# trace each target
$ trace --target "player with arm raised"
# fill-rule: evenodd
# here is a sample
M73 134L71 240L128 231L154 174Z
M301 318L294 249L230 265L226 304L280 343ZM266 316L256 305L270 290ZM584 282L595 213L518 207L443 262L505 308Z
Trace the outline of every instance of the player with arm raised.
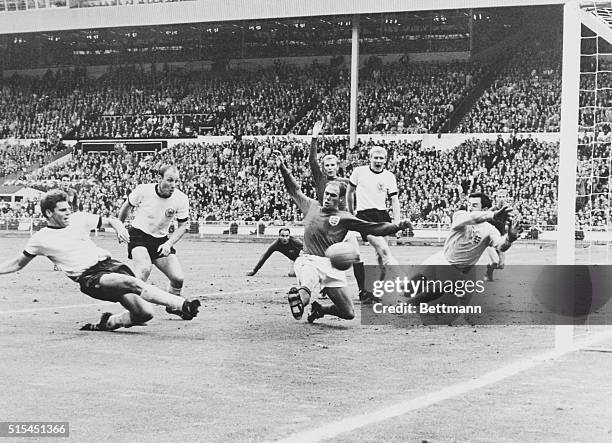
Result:
M313 180L315 186L317 199L320 204L323 204L324 191L327 184L331 181L338 181L344 183L348 190L349 183L349 179L338 177L339 163L338 157L332 154L325 155L323 158L323 171L322 171L317 158L317 149L319 136L324 125L324 121L319 121L313 126L311 144L309 154L309 163ZM365 273L363 261L360 261L353 264L353 271L359 288L360 294L364 291L365 281ZM356 237L354 233L349 231L345 240L354 246L357 251L359 251L359 245ZM342 210L346 210L346 200L342 199L338 208Z
M325 251L333 244L342 242L348 230L358 231L363 234L390 235L410 226L409 221L402 221L398 225L391 223L372 223L361 220L338 208L346 190L341 182L334 181L327 183L322 204L305 196L284 163L281 153L275 150L274 154L288 192L304 215L304 252L294 263L299 286L291 288L288 294L288 301L294 318L299 319L303 316L304 307L310 302L311 293L316 286L324 287L333 304L325 306L313 300L308 321L311 322L326 315L331 315L346 319L354 318L354 307L347 288L346 276L344 272L332 267L329 258L325 257Z
M176 187L179 180L179 171L174 165L163 165L159 171L160 179L158 183L144 184L139 185L131 192L119 211L119 219L124 222L132 211L135 210L135 217L129 230L128 258L133 259L136 275L144 281L148 279L154 264L169 280L168 292L180 297L184 282L184 273L176 255L175 245L185 233L189 225L189 204L188 197ZM175 218L178 225L174 232L170 236L169 228ZM168 308L166 312L181 316L183 311Z
M289 273L288 272L289 277L295 277L294 265L295 261L300 254L303 248L302 242L297 238L290 235L290 230L287 228L281 228L279 231L279 237L269 246L253 269L247 273L247 276L254 276L271 255L275 252L279 252L286 256L291 262L291 267Z
M99 323L83 325L82 330L105 331L142 324L153 318L153 310L148 302L165 306L181 312L184 319L189 320L197 316L200 304L199 300L187 300L161 290L135 277L130 267L112 258L109 252L98 247L90 238L90 231L97 227L107 227L115 229L120 242L130 239L127 231L119 220L83 212L72 213L67 194L58 189L46 192L41 201L41 212L47 220L47 226L34 234L27 243L21 255L0 264L0 274L16 272L23 268L37 255L46 256L55 264L59 265L68 277L80 285L80 291L95 299L120 303L127 310L119 314L103 313Z
M373 222L391 222L387 207L387 198L391 198L394 222L398 222L400 218L400 208L396 176L385 168L387 160L387 152L383 147L376 146L370 149L370 164L366 166L360 166L354 169L350 177L347 198L348 212L355 213L354 198L356 194L356 216L360 219ZM398 265L397 260L392 255L388 244L384 237L369 234L367 235L362 234L363 241L368 242L374 247L379 265ZM360 290L359 298L364 302L373 302L373 294L365 289L364 276L359 276L363 280L359 282Z

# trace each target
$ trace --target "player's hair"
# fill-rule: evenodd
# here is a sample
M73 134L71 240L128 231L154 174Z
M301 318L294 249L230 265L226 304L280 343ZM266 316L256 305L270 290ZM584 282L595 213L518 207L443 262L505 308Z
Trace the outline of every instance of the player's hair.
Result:
M341 181L337 180L330 180L326 185L326 187L330 185L330 184L339 186L339 197L342 201L346 196L347 187L345 183Z
M178 168L175 165L171 164L165 164L161 166L159 170L159 175L162 177L164 177L165 173L169 170L174 170L178 172Z
M468 198L480 198L481 202L481 205L482 209L487 209L492 207L492 201L490 197L484 193L480 192L475 192L477 193L471 193Z
M291 232L289 228L283 227L284 228L280 228L278 232L279 236L283 231L287 231L290 235L291 233Z
M384 153L386 159L388 156L387 150L384 147L380 146L374 146L370 149L369 154L369 158L373 158L372 157L375 153L380 152Z
M339 160L337 156L333 154L328 154L324 156L322 160L323 164L326 160L332 160L332 159L336 161L336 163L339 163Z
M60 180L63 180L64 177L67 177L69 179L71 178L69 174L65 173L61 175Z
M58 202L64 201L68 202L68 197L66 193L59 189L52 189L47 192L42 198L40 202L41 210L42 213L45 218L48 218L46 214L46 210L54 211L55 208Z

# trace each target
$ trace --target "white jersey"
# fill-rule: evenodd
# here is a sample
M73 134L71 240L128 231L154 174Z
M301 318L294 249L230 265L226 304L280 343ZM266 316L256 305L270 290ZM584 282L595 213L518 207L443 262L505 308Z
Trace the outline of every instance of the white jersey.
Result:
M397 183L395 175L388 170L384 170L379 173L373 172L369 166L359 166L353 170L349 180L351 186L356 187L356 195L357 201L356 210L361 211L369 209L387 210L387 197L397 195L398 191Z
M78 277L86 270L99 262L111 257L109 252L97 246L90 238L90 231L99 226L101 219L99 215L83 212L71 214L68 226L63 228L44 227L30 238L23 251L25 255L32 257L38 255L46 256L70 277Z
M482 220L493 215L488 211L476 211L472 212L464 211L459 211L453 214L452 223L452 228L450 233L444 244L444 256L449 264L460 266L471 266L476 264L487 247L492 246L499 249L504 243L506 238L500 235L499 231L491 224L485 221L476 221L480 216Z
M157 184L140 184L132 191L128 197L129 204L135 208L135 217L132 223L132 226L154 237L160 238L167 235L170 225L175 217L180 222L188 221L189 215L189 204L188 197L176 188L170 197L161 197L157 192Z

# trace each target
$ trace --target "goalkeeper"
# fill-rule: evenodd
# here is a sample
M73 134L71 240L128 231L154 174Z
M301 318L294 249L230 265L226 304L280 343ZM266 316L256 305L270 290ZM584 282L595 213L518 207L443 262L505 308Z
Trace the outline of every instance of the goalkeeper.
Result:
M518 236L516 222L510 221L506 235L502 236L491 222L501 220L508 219L512 211L509 207L505 206L496 211L483 211L483 208L491 207L491 200L485 193L474 193L469 196L468 210L460 210L453 214L451 232L445 242L443 250L427 259L423 264L424 267L420 273L425 279L440 281L462 279L467 279L469 272L489 246L493 247L503 252L509 249ZM415 304L434 300L441 297L443 293L428 292L416 294L405 294L411 297L411 303Z

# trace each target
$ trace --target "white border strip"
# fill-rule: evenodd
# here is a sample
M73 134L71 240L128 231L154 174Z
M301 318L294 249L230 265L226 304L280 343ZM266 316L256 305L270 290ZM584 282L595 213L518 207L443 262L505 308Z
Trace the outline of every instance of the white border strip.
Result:
M406 414L490 385L532 368L546 361L558 358L570 352L575 351L582 347L589 346L606 339L612 337L612 329L595 335L578 343L573 347L561 350L553 350L534 356L522 359L516 362L485 374L476 379L451 385L436 391L369 413L346 418L312 430L295 433L279 441L281 442L314 442L332 438L344 433Z
M35 312L54 311L60 309L71 309L91 306L93 307L107 305L112 302L101 302L97 303L87 303L71 305L66 305L50 307L44 307L32 309L14 310L0 310L0 315L5 314L9 315L12 314L31 313ZM212 293L195 294L190 298L200 298L219 295L236 295L248 293L267 292L272 292L282 290L287 290L286 286L281 288L261 288L229 292L220 291Z

